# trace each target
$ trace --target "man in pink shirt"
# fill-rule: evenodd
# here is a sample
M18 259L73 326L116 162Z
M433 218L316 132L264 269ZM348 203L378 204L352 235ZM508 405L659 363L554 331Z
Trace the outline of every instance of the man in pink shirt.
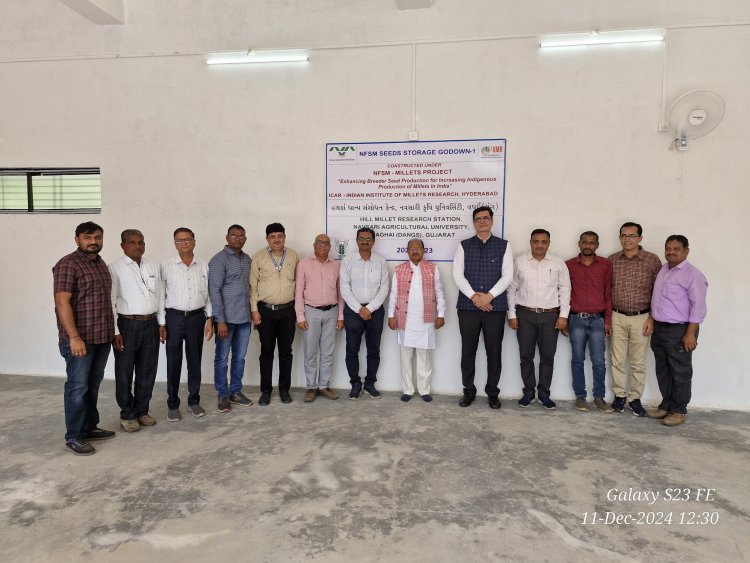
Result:
M303 331L304 353L304 365L307 389L303 402L313 402L319 394L333 401L338 398L337 393L328 387L333 369L333 355L337 330L344 328L343 301L339 289L339 263L328 258L331 245L329 237L325 234L320 234L315 237L313 248L315 254L299 261L296 271L295 308L297 319L297 327Z

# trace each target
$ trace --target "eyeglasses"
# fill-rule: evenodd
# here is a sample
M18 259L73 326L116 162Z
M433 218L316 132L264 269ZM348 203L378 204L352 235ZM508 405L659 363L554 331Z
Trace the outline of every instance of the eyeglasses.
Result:
M633 240L639 238L639 235L635 234L620 234L619 237L624 240Z
M316 240L314 243L315 245L322 246L330 246L331 243L328 241L320 241Z
M246 239L246 235L240 235L230 234L226 236L234 240L244 240Z
M362 242L371 242L375 239L367 237L357 237L357 241L358 240Z
M183 239L178 239L174 240L174 244L181 245L185 245L194 242L195 238L187 238Z
M479 216L481 217L475 217L473 221L478 223L481 222L488 222L492 220L492 217L490 216Z

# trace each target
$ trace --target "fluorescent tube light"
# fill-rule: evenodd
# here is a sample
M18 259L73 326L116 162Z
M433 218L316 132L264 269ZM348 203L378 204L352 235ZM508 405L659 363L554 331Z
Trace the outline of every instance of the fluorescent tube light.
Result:
M308 61L309 57L307 52L302 50L288 51L256 51L251 49L247 51L212 53L207 54L206 64L210 65L231 64L283 63L296 62L303 62Z
M612 31L606 32L601 32L594 30L588 33L563 34L544 37L540 42L540 48L567 47L635 43L659 42L664 40L664 30L656 29L649 30Z

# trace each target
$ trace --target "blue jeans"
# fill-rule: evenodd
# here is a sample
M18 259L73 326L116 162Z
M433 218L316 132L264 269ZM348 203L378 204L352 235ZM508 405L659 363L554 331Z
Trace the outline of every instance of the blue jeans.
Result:
M228 335L223 339L216 337L216 342L214 366L214 382L218 397L227 397L241 391L245 364L245 358L249 343L252 325L248 322L239 324L228 323ZM232 355L229 387L227 387L227 380L228 360L231 349Z
M59 342L59 350L66 363L67 379L64 388L64 403L66 430L65 439L85 439L86 434L97 426L100 420L97 408L98 392L104 373L111 347L111 343L97 344L86 343L86 356L72 356L69 341Z
M603 317L595 318L581 318L572 314L569 319L569 334L572 350L571 368L572 372L572 382L574 393L577 398L586 398L587 394L584 370L585 351L587 342L592 365L593 377L593 397L602 399L605 395L605 373L606 375L604 321Z

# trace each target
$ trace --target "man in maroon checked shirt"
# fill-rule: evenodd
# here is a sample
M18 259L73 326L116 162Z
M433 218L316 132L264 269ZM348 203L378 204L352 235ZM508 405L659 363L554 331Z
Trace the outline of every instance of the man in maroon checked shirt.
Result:
M570 275L571 293L570 311L567 330L563 330L563 334L569 335L572 349L571 365L573 389L576 396L575 409L588 412L589 408L586 399L587 394L584 369L585 349L588 344L593 374L593 390L594 404L600 412L613 413L613 408L604 401L606 365L605 360L605 338L611 336L612 316L611 289L612 281L612 264L608 259L595 255L599 245L599 237L594 231L586 231L580 235L578 244L580 251L579 255L566 261Z

